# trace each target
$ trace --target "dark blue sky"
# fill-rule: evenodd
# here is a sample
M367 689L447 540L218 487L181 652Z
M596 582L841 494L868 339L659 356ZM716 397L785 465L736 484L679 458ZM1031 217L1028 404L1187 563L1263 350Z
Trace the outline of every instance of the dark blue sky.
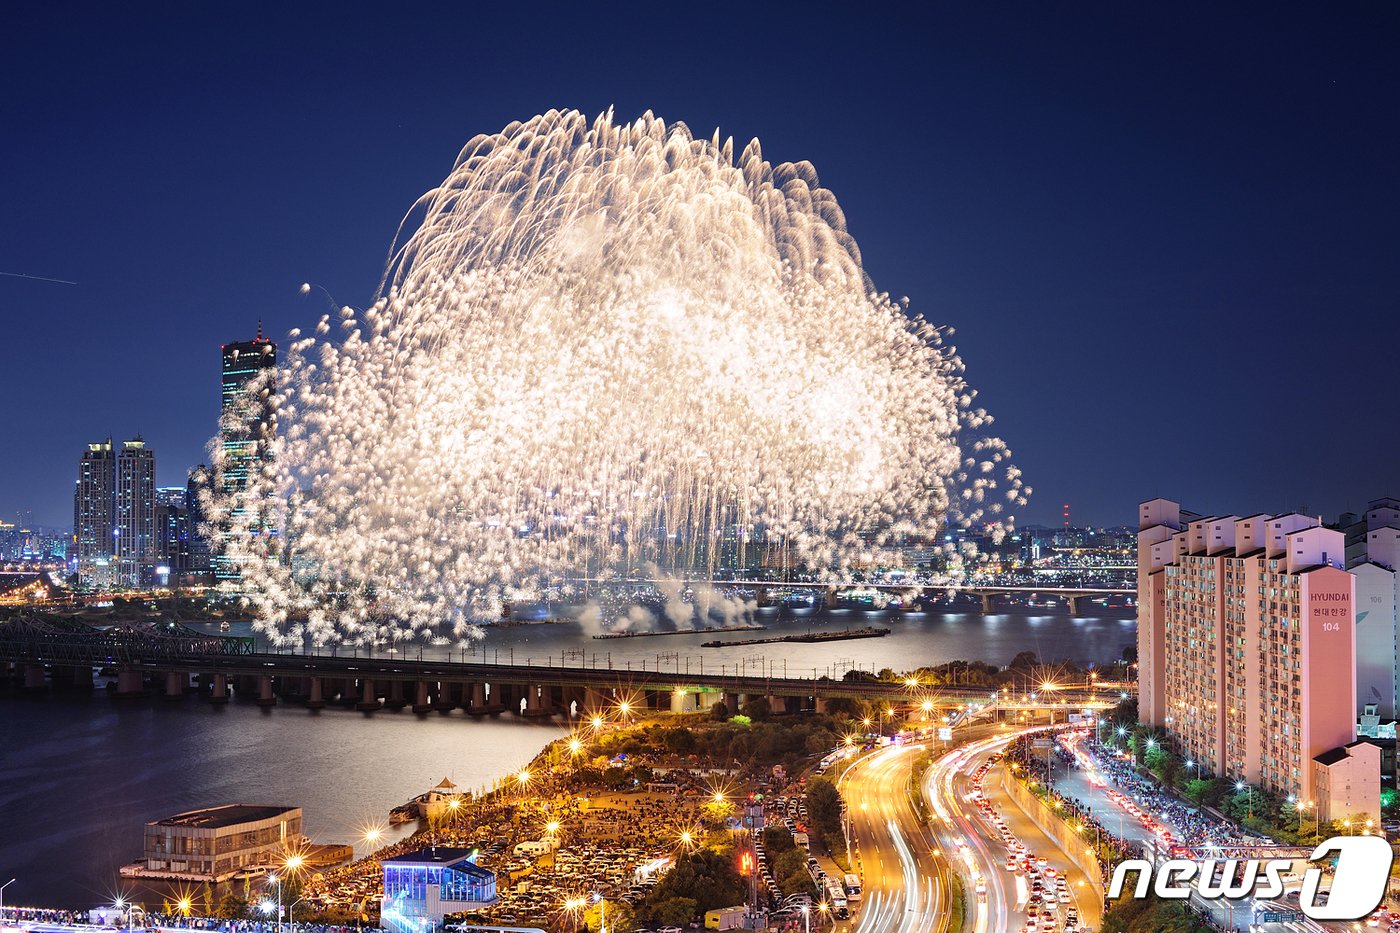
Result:
M875 4L566 4L275 4L10 5L0 17L0 271L76 280L76 287L1 277L0 516L30 508L39 522L68 524L76 458L87 440L140 433L156 448L161 483L181 482L215 428L219 343L251 336L259 316L273 334L315 321L325 304L296 293L302 280L323 284L340 302L363 306L376 286L396 224L417 196L443 178L466 140L553 107L656 114L743 140L758 135L770 160L811 160L840 201L875 282L936 321L952 323L974 383L1037 493L1022 521L1054 521L1063 501L1086 523L1130 522L1139 498L1174 494L1199 511L1354 508L1373 495L1400 495L1400 309L1396 291L1400 262L1400 6L1380 2L1217 9L1215 5L967 3L912 15Z

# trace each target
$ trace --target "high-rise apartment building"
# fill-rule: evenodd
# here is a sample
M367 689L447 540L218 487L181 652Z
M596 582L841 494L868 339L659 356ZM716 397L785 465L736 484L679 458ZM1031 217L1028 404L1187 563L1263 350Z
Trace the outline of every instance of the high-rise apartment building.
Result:
M80 458L74 504L74 540L80 586L89 589L116 587L148 587L153 582L157 548L155 518L155 472L154 453L139 436L116 447L110 438L90 445Z
M74 500L74 542L76 566L80 587L87 589L104 589L117 585L113 563L115 516L115 484L116 478L114 446L110 437L104 441L90 444L80 458Z
M1301 800L1316 800L1332 761L1324 754L1349 745L1356 738L1356 578L1345 570L1345 535L1299 514L1202 517L1183 512L1175 501L1156 499L1139 506L1139 714L1144 723L1164 727L1173 741L1205 770ZM1319 812L1343 813L1350 803L1318 801Z
M221 353L221 419L220 439L221 455L216 466L214 481L223 494L232 500L232 520L221 531L211 560L216 582L236 584L241 578L240 570L229 554L232 536L247 528L245 493L253 476L269 456L276 429L276 415L271 398L271 385L262 386L268 391L253 395L250 386L276 368L276 343L263 336L260 322L257 335L253 340L223 345ZM256 534L270 533L271 529L259 529Z
M1400 718L1400 666L1396 663L1400 648L1400 563L1400 499L1382 498L1370 502L1364 516L1343 516L1342 526L1346 539L1346 566L1356 578L1357 676L1357 703L1359 711L1374 705L1373 715L1386 722Z
M115 554L118 585L142 588L152 586L156 561L155 492L155 464L154 453L139 436L123 442L116 458Z

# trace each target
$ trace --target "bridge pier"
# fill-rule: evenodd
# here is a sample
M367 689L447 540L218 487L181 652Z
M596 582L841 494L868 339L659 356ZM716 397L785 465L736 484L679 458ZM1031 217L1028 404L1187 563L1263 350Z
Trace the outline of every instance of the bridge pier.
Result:
M771 695L766 698L772 715L785 715L789 710L789 698L781 696L773 696Z
M526 702L524 715L528 717L549 717L553 712L550 706L547 697L542 695L546 688L536 684L528 684L525 688L525 698Z
M91 690L95 688L92 665L80 665L71 667L65 668L65 685L77 690Z
M182 699L190 687L188 674L171 671L166 674L164 695L167 699L174 700Z
M45 689L47 685L43 664L25 664L24 669L24 689L28 691L35 691Z
M146 693L143 674L140 670L124 667L118 670L116 698L121 699L143 697Z
M699 708L699 700L700 696L696 691L676 690L671 693L670 712L679 714L696 712Z
M389 684L388 694L384 704L386 708L393 710L400 710L408 704L404 697L403 682L399 680L391 680Z
M316 710L322 709L327 705L323 693L323 687L322 678L316 676L308 677L309 683L307 705L309 709Z
M229 700L229 688L227 675L222 673L215 673L212 678L212 691L210 697L210 701L216 704L226 704Z
M356 706L357 711L368 712L380 709L380 702L377 694L375 682L371 679L365 677L361 682L361 692L360 701Z
M487 713L487 696L485 683L479 681L470 684L468 710L469 714L479 716Z
M415 701L412 706L412 712L419 714L424 714L430 711L433 707L430 697L429 685L427 681L416 681L416 690Z
M562 710L567 717L572 718L583 714L586 701L586 693L583 688L575 686L564 687L561 705Z
M611 698L605 689L589 686L584 688L584 698L581 710L587 715L602 714L611 702Z
M261 675L258 679L258 694L257 703L260 707L269 708L277 705L277 699L273 690L273 680L271 675Z
M826 608L831 609L837 608L839 602L837 594L837 587L831 586L826 588L825 602Z
M1067 596L1066 599L1070 616L1078 616L1080 613L1080 601L1085 597L1079 596Z
M992 613L994 595L989 593L980 594L981 606L981 614L987 615Z
M461 705L461 687L453 682L444 681L439 684L438 694L434 703L435 710L441 714L445 715L451 712L456 706Z

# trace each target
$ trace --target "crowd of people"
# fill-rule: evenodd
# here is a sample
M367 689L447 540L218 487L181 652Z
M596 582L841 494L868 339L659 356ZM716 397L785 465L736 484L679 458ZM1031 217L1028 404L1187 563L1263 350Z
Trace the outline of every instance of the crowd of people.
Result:
M1032 735L1024 735L1013 741L1006 752L1006 759L1019 767L1019 773L1036 782L1036 789L1067 818L1084 825L1086 839L1091 833L1096 843L1096 852L1100 869L1106 875L1111 872L1113 865L1122 860L1139 857L1141 850L1140 846L1121 837L1109 829L1083 802L1059 792L1053 787L1050 761L1035 752ZM1054 745L1054 756L1060 763L1060 767L1074 767L1074 757L1058 744Z
M1216 818L1176 796L1111 746L1098 743L1086 735L1070 732L1058 736L1049 757L1036 752L1029 736L1016 740L1008 750L1008 757L1020 765L1024 774L1038 782L1038 789L1070 819L1082 823L1098 842L1100 867L1108 872L1120 860L1148 856L1141 844L1124 838L1116 831L1112 821L1104 822L1102 806L1096 812L1085 801L1055 789L1054 772L1089 767L1171 834L1170 846L1190 848L1217 846L1227 852L1252 840L1230 821Z
M1213 818L1205 812L1176 796L1149 775L1137 770L1130 759L1123 757L1111 746L1092 741L1085 743L1093 760L1095 769L1120 790L1133 798L1139 806L1155 815L1172 828L1178 845L1194 848L1211 845L1226 848L1249 843L1251 838L1230 821Z
M277 920L229 919L191 915L147 912L138 908L113 906L85 911L5 907L0 918L16 924L60 926L87 929L148 931L169 930L200 930L221 933L385 933L380 928L373 926L351 926L289 921L278 924Z

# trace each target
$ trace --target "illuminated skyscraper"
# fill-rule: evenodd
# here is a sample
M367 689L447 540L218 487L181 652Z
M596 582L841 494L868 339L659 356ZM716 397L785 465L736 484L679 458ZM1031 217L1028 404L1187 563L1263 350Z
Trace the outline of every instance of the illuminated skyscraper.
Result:
M155 470L154 453L139 436L132 440L124 441L116 456L115 553L118 585L144 588L153 584L157 548L155 520Z
M271 385L252 385L277 367L276 344L264 335L259 321L258 334L252 341L223 344L221 359L221 426L220 430L221 462L217 463L215 480L224 494L233 498L233 527L239 527L246 507L243 498L251 478L270 454L270 446L276 430L276 416L270 397ZM233 532L227 529L222 532L211 563L216 581L237 583L241 578L240 570L227 555L228 543Z
M89 445L80 459L74 506L74 528L80 586L90 589L117 587L147 588L153 581L156 553L154 453L140 437L124 442L117 448L110 439Z
M110 437L104 441L90 444L80 458L74 501L74 543L79 585L85 589L102 589L115 585L115 569L113 565L115 488L116 473L114 447Z

